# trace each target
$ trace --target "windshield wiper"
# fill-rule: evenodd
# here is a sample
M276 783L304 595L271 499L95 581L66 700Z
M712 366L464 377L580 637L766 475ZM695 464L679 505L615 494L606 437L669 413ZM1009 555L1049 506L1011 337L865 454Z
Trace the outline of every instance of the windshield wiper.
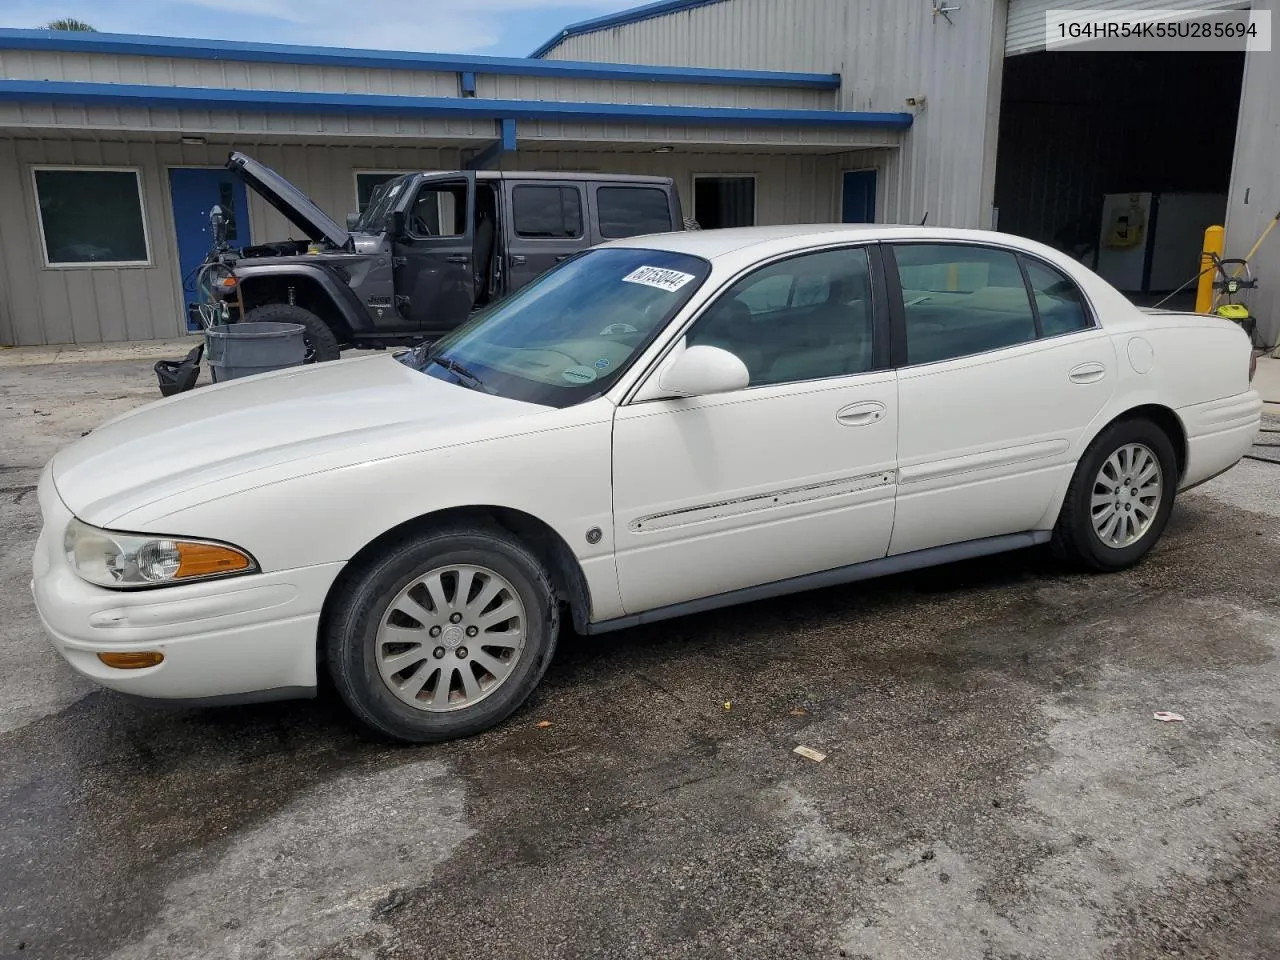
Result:
M451 358L436 356L429 356L426 362L438 364L447 369L463 380L467 381L467 385L473 389L477 389L484 392L493 393L484 384L481 378L464 366Z

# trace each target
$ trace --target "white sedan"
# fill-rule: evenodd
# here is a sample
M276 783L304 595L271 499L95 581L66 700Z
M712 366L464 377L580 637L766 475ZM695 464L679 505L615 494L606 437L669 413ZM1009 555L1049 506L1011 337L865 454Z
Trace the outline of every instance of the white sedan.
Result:
M113 689L147 697L219 703L311 695L323 669L358 719L385 736L422 743L473 733L502 721L527 698L550 664L564 611L580 633L593 634L711 608L1044 543L1083 567L1114 571L1139 561L1161 536L1178 492L1227 470L1249 449L1261 421L1248 337L1231 322L1209 316L1142 312L1088 269L1046 246L998 233L907 227L800 226L682 233L615 241L572 258L429 348L355 358L231 381L154 403L108 422L53 457L38 486L44 525L34 557L33 595L54 646L76 670Z

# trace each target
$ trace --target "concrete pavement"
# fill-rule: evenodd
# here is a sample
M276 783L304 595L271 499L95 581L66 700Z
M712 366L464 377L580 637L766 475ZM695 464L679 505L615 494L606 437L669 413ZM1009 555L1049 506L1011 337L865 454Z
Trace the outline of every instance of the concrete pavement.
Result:
M756 604L589 639L566 635L541 691L502 728L467 741L413 750L364 740L328 693L314 701L215 710L163 709L130 702L77 679L43 641L26 588L38 514L30 486L51 452L107 416L158 396L148 362L12 365L0 380L0 842L0 959L158 960L422 958L874 958L878 960L1104 960L1167 957L1260 960L1280 955L1280 467L1250 461L1180 499L1164 541L1144 564L1121 575L1089 576L1065 571L1036 551ZM794 755L798 743L827 753L821 764ZM1177 710L1185 723L1155 723L1154 710Z

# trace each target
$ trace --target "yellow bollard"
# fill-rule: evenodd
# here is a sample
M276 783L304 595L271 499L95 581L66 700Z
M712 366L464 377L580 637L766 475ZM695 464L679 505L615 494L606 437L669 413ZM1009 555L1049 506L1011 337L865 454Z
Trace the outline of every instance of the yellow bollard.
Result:
M1213 255L1221 258L1225 248L1225 232L1222 226L1214 225L1205 229L1201 266L1201 273L1198 279L1195 313L1208 313L1213 309L1214 293L1213 285L1217 277L1217 271L1214 266Z

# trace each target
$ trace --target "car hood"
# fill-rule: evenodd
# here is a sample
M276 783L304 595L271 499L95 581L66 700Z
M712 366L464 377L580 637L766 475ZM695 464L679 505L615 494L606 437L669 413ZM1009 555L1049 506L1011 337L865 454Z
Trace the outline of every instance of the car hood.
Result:
M298 188L267 166L240 152L231 152L225 166L281 213L312 241L325 240L340 248L348 247L350 234L322 210Z
M492 396L426 375L383 354L312 365L204 387L149 404L107 422L54 456L51 466L55 487L68 508L85 522L105 527L125 514L180 494L185 502L201 502L254 486L308 473L488 437L513 429L508 423L547 412L550 408Z

